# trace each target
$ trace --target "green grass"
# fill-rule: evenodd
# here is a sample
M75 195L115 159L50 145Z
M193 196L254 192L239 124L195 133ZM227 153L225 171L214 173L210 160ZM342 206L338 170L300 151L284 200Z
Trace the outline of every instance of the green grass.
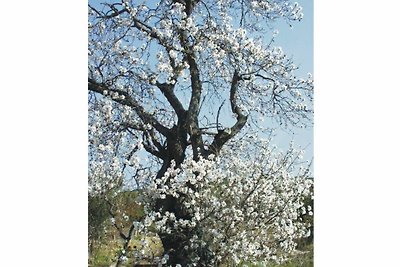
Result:
M89 258L89 266L92 267L108 267L113 263L115 263L117 258L118 246L117 242L113 241L112 242L99 244L96 247L93 251Z
M274 264L272 263L265 266L268 267L313 267L313 244L309 244L311 245L306 246L304 252L300 254L299 254L290 260L284 263L280 264Z

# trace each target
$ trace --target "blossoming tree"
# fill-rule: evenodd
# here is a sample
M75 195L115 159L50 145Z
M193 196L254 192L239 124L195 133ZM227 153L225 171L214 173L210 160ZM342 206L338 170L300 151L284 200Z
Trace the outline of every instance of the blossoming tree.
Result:
M275 20L282 19L290 23L302 19L301 6L288 0L198 0L120 1L114 0L102 4L90 3L89 8L89 194L99 196L122 188L131 177L136 189L140 190L140 202L145 208L145 219L132 222L128 233L120 233L126 245L118 260L119 265L127 255L126 249L133 231L155 231L161 238L166 255L159 261L174 266L208 266L283 259L293 251L297 239L307 235L308 225L302 221L302 215L311 209L304 206L304 198L310 194L311 181L308 177L309 165L299 166L302 153L291 146L284 154L273 147L264 133L277 123L285 127L306 127L312 119L312 106L313 83L311 77L299 78L294 74L297 68L279 47L274 46L274 34L269 27ZM270 123L268 129L264 127L263 118Z

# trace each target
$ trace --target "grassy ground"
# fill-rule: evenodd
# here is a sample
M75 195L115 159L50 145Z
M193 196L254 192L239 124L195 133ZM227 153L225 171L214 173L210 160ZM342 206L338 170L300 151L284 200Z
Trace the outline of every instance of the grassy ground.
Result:
M309 244L301 254L299 254L292 259L282 264L269 264L265 267L313 267L313 244Z
M119 242L114 241L110 241L106 243L97 243L94 247L92 252L89 256L89 262L88 262L90 267L108 267L114 262L116 262L116 258L118 253L118 249L117 248L121 245L117 243Z
M122 242L118 241L110 241L97 244L89 257L89 267L108 267L117 261L118 255L120 254L120 250L123 246ZM161 243L158 237L154 236L147 236L144 238L140 236L136 236L130 241L128 255L130 259L124 266L132 266L133 264L134 253L144 252L145 257L149 259L154 258L152 257L162 256L163 250ZM135 262L136 264L145 262ZM147 241L144 243L141 241L143 240Z
M118 249L114 249L120 245L117 241L111 241L108 245L104 244L101 245L94 251L89 259L89 267L108 267L117 261L116 260L118 253ZM313 245L309 244L304 248L302 252L297 255L290 260L282 264L270 263L266 265L256 264L243 264L240 266L255 267L313 267ZM155 243L150 237L149 242L152 250L156 251L155 254L162 254L162 251L156 241ZM142 245L138 240L134 240L132 243L133 246L137 246L138 248ZM130 261L124 266L132 266L134 262Z

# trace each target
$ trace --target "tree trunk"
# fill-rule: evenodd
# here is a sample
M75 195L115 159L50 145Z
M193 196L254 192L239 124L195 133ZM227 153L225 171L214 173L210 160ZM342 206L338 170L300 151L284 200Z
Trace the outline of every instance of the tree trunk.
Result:
M159 233L159 236L162 242L164 250L169 256L168 265L174 266L179 263L182 266L188 266L191 262L193 251L183 249L186 246L190 247L190 239L195 234L199 235L202 229L188 230L190 229L169 234L163 233ZM176 127L176 135L167 136L167 156L164 160L162 166L157 174L157 178L162 177L171 165L173 159L175 162L175 167L178 168L184 160L185 156L185 150L188 145L186 139L186 131L179 131ZM174 213L177 219L191 220L192 216L187 210L182 203L182 199L184 195L179 198L175 198L167 195L165 199L158 199L155 206L155 209ZM207 248L200 252L198 248L195 254L202 255L197 266L210 266L209 263L210 258L206 252Z

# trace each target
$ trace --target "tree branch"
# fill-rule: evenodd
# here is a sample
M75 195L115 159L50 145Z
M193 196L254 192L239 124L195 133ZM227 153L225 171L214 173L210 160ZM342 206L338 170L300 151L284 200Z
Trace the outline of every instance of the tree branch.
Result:
M143 123L152 125L155 129L163 135L166 136L169 134L170 129L164 126L159 122L157 120L154 116L146 112L144 108L134 99L126 92L121 90L116 89L112 89L107 86L103 84L98 83L92 79L88 78L88 88L89 90L100 94L105 95L105 91L117 93L118 95L124 97L114 97L113 100L114 101L127 106L131 107L137 114L143 122Z
M247 121L247 115L244 115L240 108L237 104L237 93L239 81L242 79L236 70L235 71L232 80L231 84L230 95L230 100L231 108L232 112L237 115L237 120L235 124L231 127L223 130L219 130L212 143L210 146L209 152L213 154L218 154L225 143L236 135L245 125Z
M190 102L186 118L186 127L191 139L192 146L194 159L197 160L199 157L199 152L204 155L204 145L198 121L198 115L200 111L200 103L202 90L202 86L200 78L200 74L193 49L189 44L187 34L183 31L179 31L179 37L181 45L184 49L185 58L188 63L189 67L191 82L191 89L192 89Z
M173 85L165 83L161 83L157 82L156 84L157 86L167 99L168 101L175 111L178 117L178 119L182 120L184 117L186 113L186 111L183 106L182 104L175 94L173 90Z

